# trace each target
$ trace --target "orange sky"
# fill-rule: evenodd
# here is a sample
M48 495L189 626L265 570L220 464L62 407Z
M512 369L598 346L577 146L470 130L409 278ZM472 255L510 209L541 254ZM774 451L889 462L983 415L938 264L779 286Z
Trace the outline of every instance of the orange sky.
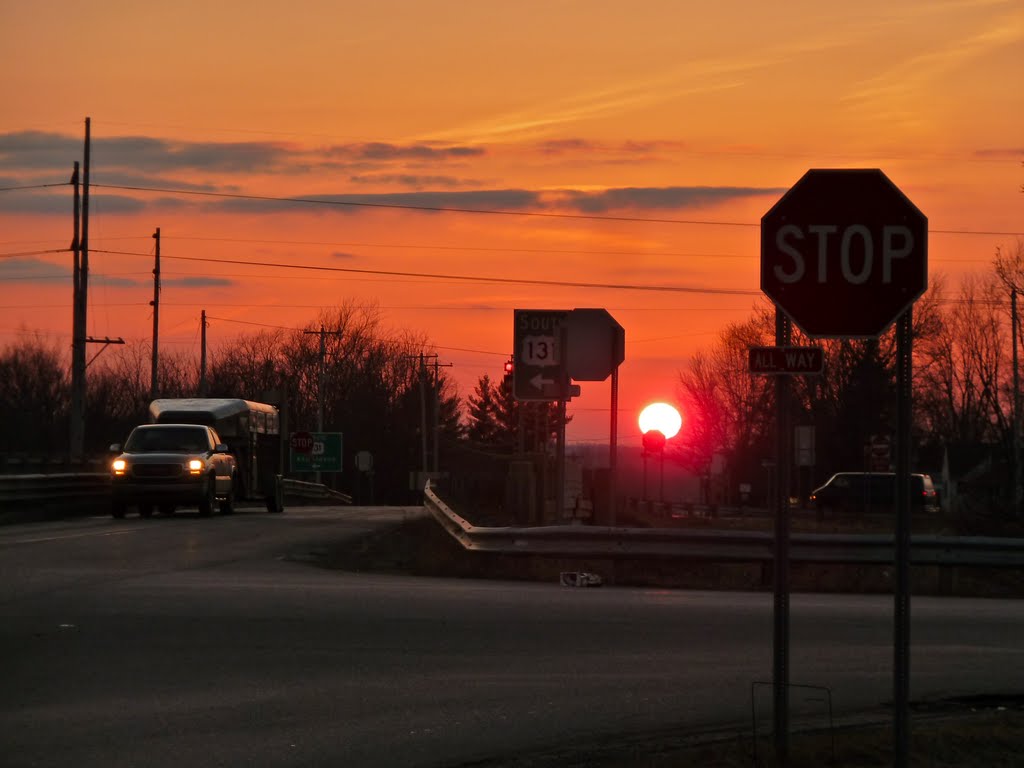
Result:
M729 322L745 319L758 298L758 221L780 195L810 167L879 167L929 216L931 274L986 271L995 249L1023 237L1024 5L1011 2L793 3L717 2L332 2L22 3L0 0L0 187L66 182L81 153L85 116L92 117L94 184L91 223L90 335L149 341L153 231L162 232L161 343L198 352L199 310L211 314L211 345L264 324L302 326L322 307L346 299L379 303L388 326L426 331L466 395L483 372L498 376L511 349L513 308L606 307L627 331L627 359L621 370L622 442L639 442L634 416L649 398L672 398L678 371ZM71 237L70 190L58 189L0 191L0 345L34 329L66 342L70 339L70 254L36 253L67 247ZM670 288L666 291L519 285L214 264L174 259L181 256L372 270ZM576 218L434 212L131 192L124 186L412 206L595 216ZM608 384L585 383L568 439L607 439Z

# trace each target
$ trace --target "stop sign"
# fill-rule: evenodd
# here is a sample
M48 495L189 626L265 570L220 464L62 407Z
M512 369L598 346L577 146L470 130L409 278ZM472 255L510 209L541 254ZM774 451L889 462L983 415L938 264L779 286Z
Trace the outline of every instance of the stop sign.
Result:
M761 290L810 337L872 338L884 332L927 288L927 219L879 169L811 169L761 218Z

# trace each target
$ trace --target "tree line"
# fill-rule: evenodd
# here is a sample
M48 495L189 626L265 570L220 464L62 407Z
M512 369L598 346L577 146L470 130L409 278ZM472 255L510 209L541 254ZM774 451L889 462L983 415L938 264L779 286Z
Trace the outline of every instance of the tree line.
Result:
M913 308L913 411L911 446L913 471L937 472L952 461L954 472L985 464L993 469L979 483L999 486L987 488L1005 508L1011 503L1011 482L1016 418L1013 337L1012 292L1024 290L1024 247L1019 242L1014 249L997 251L989 272L967 275L953 291L944 275L933 276L928 290ZM679 375L678 396L686 417L681 435L673 443L672 458L698 475L710 475L712 466L724 467L729 497L734 499L738 482L757 483L765 478L764 462L774 457L775 392L772 378L748 373L748 347L775 345L774 307L764 300L747 320L728 325L713 345L697 353ZM811 341L794 328L793 345L818 344L824 348L825 366L822 375L793 377L796 425L814 427L814 462L807 485L823 482L834 472L871 469L870 446L894 442L896 425L896 341L893 329L876 339Z
M437 469L455 478L486 477L486 492L497 500L504 488L510 458L548 453L560 424L555 404L515 401L510 372L499 378L481 375L472 393L462 398L443 366L432 366L434 347L423 332L386 330L377 308L346 303L322 311L300 330L268 329L240 335L212 350L205 380L205 395L287 403L290 430L316 430L322 412L323 430L343 433L346 469L331 481L347 493L357 490L350 458L364 449L374 456L375 487L383 492L378 503L408 501L411 472ZM948 450L966 462L987 460L1004 471L1012 459L1015 413L1010 291L1024 289L1024 245L997 253L989 272L966 277L952 293L944 276L933 277L928 292L914 306L912 459L915 470L936 472ZM701 477L723 468L725 501L735 497L739 484L764 482L764 460L773 458L774 392L771 378L748 373L748 348L774 344L774 310L766 300L746 320L725 326L716 342L695 354L678 375L678 400L685 415L682 433L670 443L670 458ZM874 340L821 340L826 362L822 375L794 377L795 423L815 428L815 461L806 482L821 482L833 472L866 468L866 448L874 441L895 438L895 336L891 331ZM0 456L60 456L67 454L71 397L67 348L38 334L24 337L0 351ZM87 374L85 445L88 456L103 458L110 443L123 441L132 427L147 420L151 393L149 344L139 343L107 348L94 357ZM193 397L200 393L200 374L194 354L160 350L158 377L159 397ZM795 330L793 344L812 343Z
M488 476L491 496L501 497L509 456L518 451L541 451L556 427L556 409L545 404L520 404L513 399L510 373L495 382L485 373L465 402L437 358L433 346L423 332L386 330L378 308L347 303L322 311L301 329L266 329L243 334L211 350L204 383L205 396L287 404L288 431L325 431L342 432L344 468L340 475L323 477L331 486L364 498L368 478L358 478L353 458L359 450L372 454L374 498L377 503L403 503L415 498L409 474L425 470ZM59 459L68 455L71 400L68 350L57 341L37 335L20 338L0 352L0 457ZM149 419L152 347L146 343L111 346L96 354L88 369L85 416L85 454L96 461L106 458L110 444L123 441L133 427ZM161 348L158 361L158 398L199 396L201 374L194 354Z

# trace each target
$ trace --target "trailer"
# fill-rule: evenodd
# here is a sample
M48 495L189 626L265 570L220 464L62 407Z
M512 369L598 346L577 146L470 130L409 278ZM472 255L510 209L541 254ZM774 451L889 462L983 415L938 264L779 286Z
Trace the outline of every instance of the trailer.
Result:
M249 500L263 499L269 512L282 512L283 507L280 481L283 473L283 455L280 428L280 415L276 406L242 399L224 398L164 398L151 401L149 409L151 423L199 424L212 427L234 455L237 464L236 497Z

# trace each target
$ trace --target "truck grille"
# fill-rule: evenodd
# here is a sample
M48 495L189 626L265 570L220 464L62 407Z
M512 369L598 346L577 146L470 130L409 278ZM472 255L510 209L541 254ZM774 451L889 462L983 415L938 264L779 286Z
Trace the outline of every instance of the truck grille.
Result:
M182 473L182 465L178 464L139 464L132 467L133 476L140 478L172 478L179 477Z

